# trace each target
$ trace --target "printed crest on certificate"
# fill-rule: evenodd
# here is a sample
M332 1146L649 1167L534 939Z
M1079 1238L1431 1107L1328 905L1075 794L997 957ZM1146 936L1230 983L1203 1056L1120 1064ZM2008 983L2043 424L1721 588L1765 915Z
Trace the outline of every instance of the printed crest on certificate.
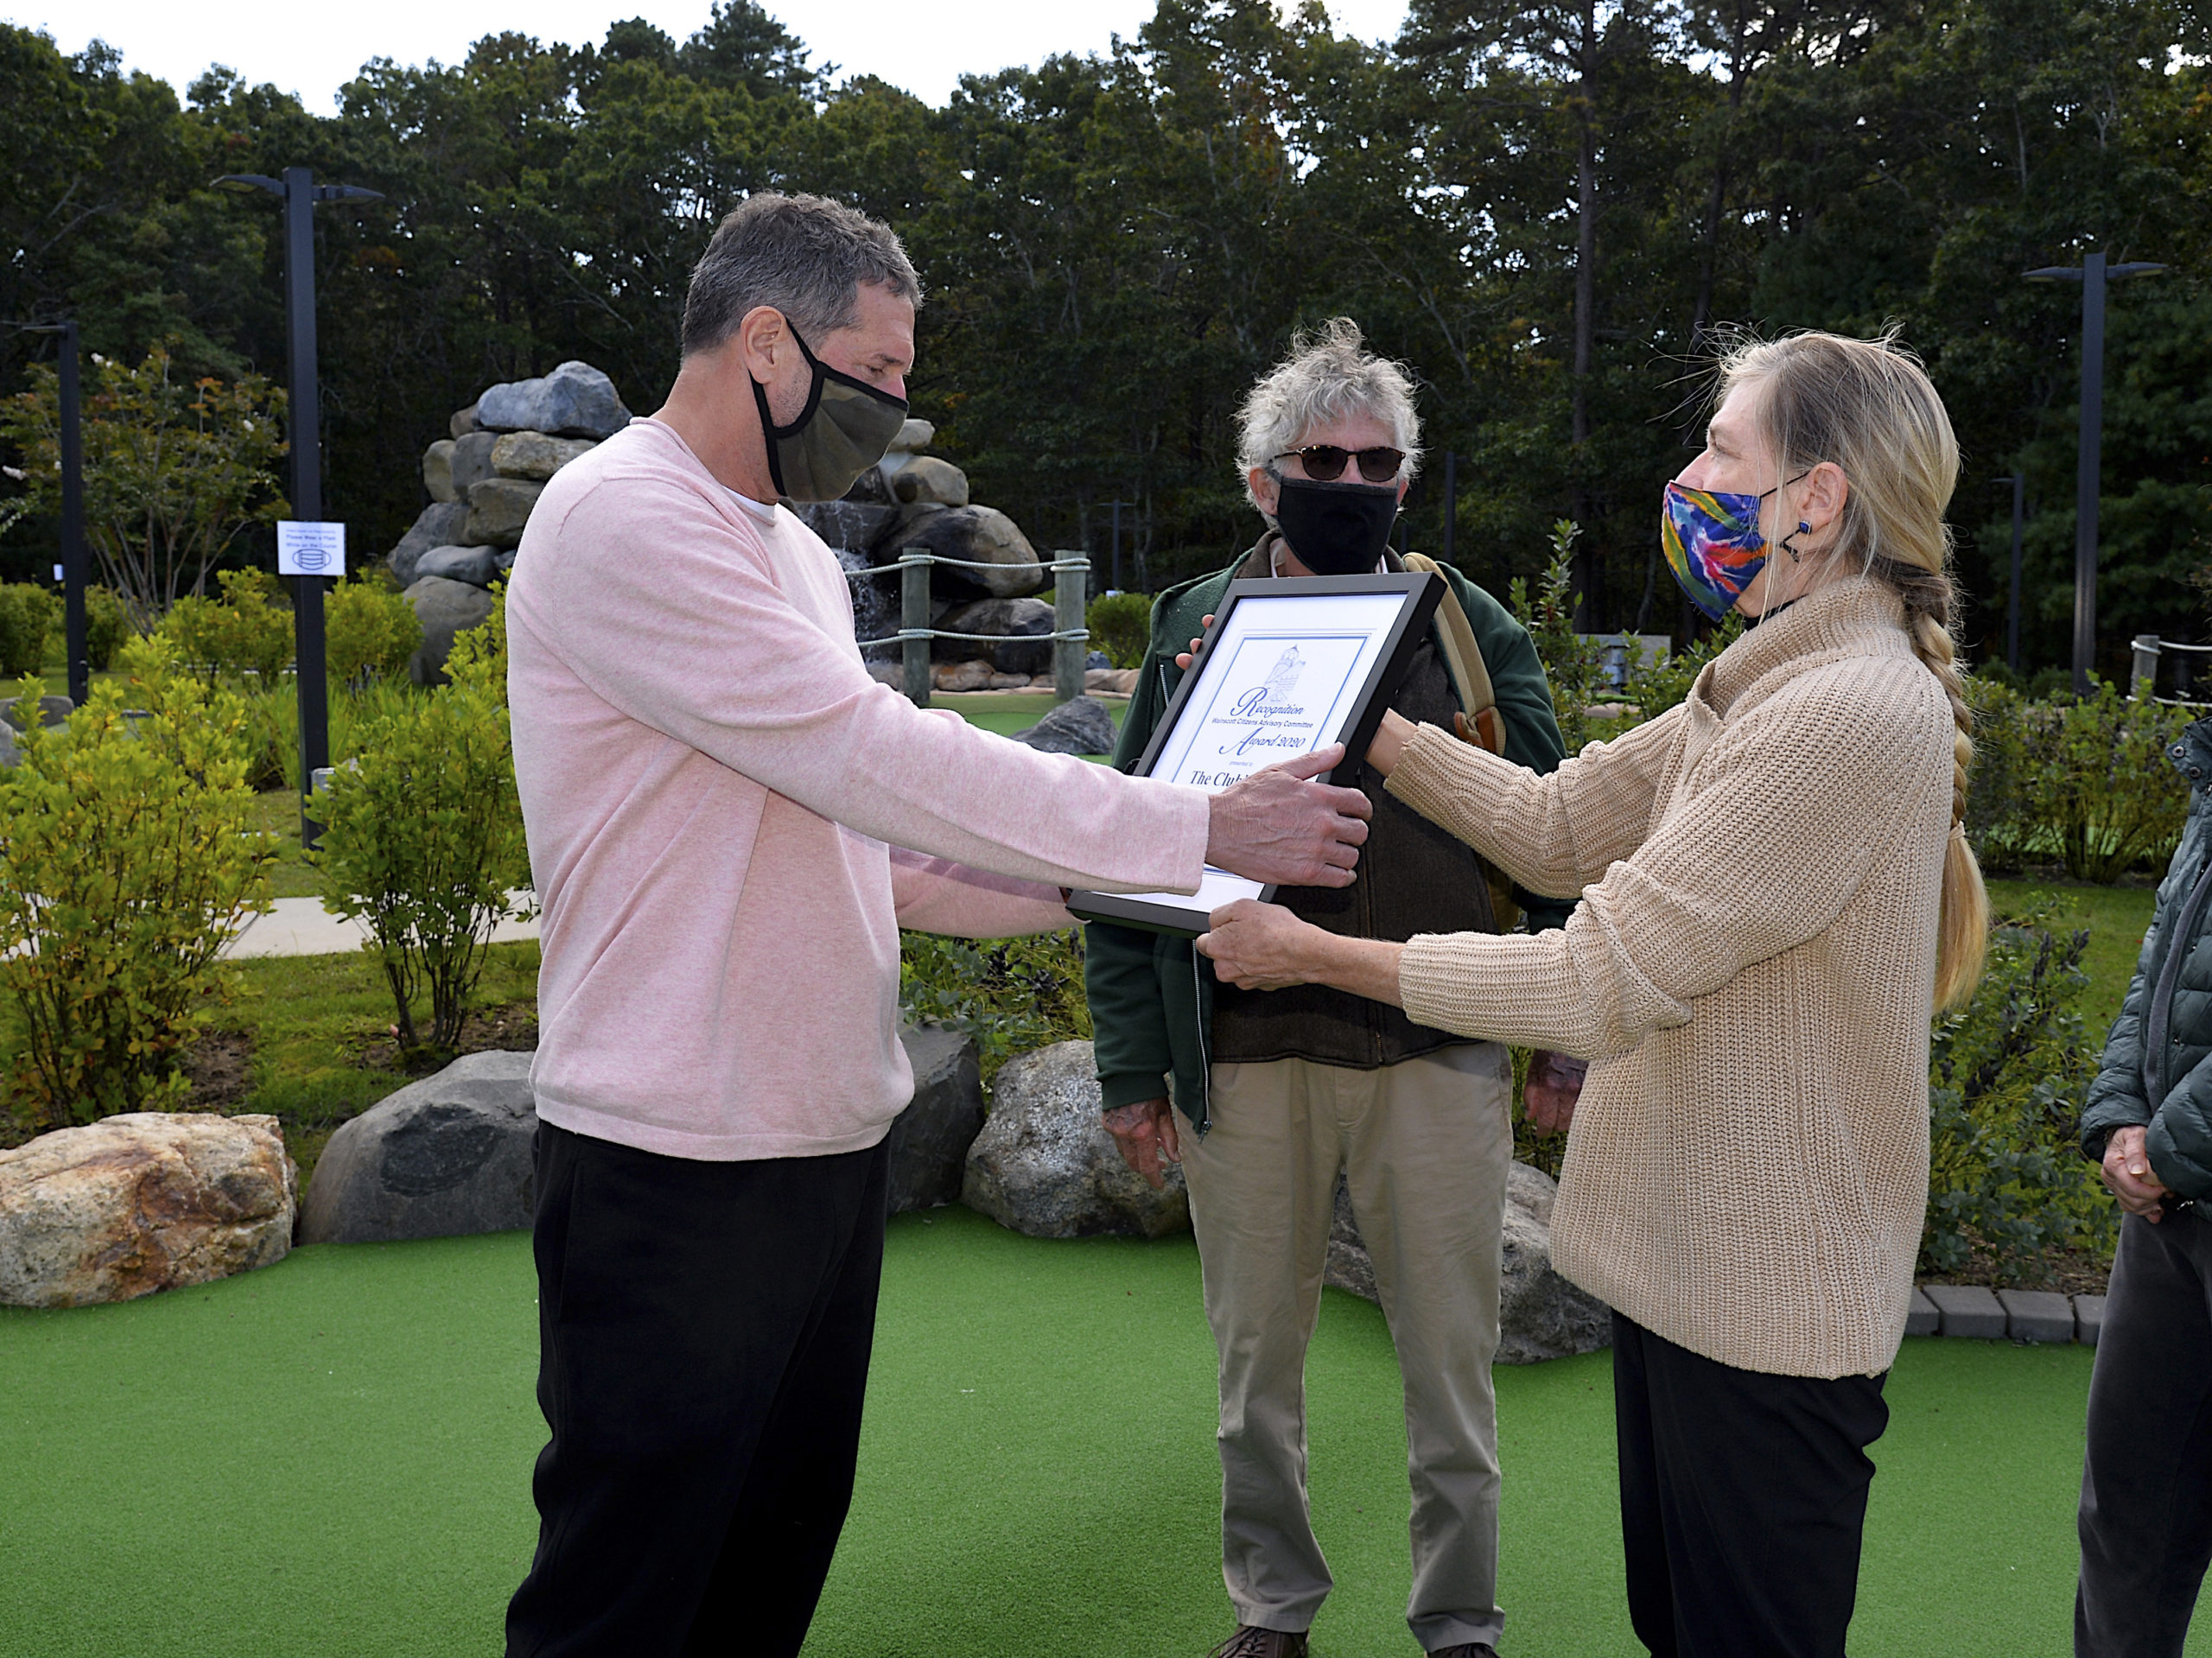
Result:
M1331 782L1352 774L1441 598L1444 579L1433 574L1408 572L1349 577L1279 578L1232 582L1192 667L1185 672L1135 772L1217 793L1254 772L1341 740L1352 760L1329 775ZM1193 937L1206 930L1209 912L1239 896L1271 899L1275 888L1208 866L1197 894L1074 893L1068 906L1080 918Z

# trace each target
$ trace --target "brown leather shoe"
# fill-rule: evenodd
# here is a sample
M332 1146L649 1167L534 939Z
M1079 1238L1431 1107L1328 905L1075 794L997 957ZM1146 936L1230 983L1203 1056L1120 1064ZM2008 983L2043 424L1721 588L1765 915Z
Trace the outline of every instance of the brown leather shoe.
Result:
M1309 1639L1305 1632L1287 1632L1241 1625L1231 1636L1211 1650L1207 1658L1306 1658Z

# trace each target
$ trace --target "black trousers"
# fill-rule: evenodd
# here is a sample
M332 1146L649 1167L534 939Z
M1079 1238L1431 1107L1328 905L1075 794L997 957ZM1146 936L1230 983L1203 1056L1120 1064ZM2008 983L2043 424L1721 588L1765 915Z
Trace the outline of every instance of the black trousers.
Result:
M703 1658L708 1654L779 1658L799 1653L849 1503L880 1272L887 1187L886 1148L817 1158L716 1164L659 1156L540 1124L534 1247L540 1290L541 1365L537 1394L551 1432L533 1477L542 1528L533 1565L507 1611L508 1658Z
M2082 1557L2075 1610L2075 1652L2082 1658L2179 1658L2212 1551L2212 1226L2194 1208L2152 1222L2125 1216L2094 1363L2087 1415L2087 1445L2078 1524Z
M1748 1371L1721 1364L1668 1341L1617 1312L1613 1320L1617 1427L1628 1598L1635 1633L1656 1658L1840 1658L1854 1604L1865 1510L1874 1465L1865 1452L1887 1426L1882 1376L1824 1380Z

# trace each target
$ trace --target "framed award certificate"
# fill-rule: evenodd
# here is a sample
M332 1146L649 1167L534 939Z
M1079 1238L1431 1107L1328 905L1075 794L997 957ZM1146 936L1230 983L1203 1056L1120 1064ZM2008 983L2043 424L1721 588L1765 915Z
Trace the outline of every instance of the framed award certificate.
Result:
M1198 653L1165 712L1135 772L1218 792L1255 771L1342 741L1351 761L1338 769L1347 776L1357 767L1412 654L1425 637L1445 586L1440 575L1413 572L1354 576L1241 580L1230 583ZM1271 899L1274 887L1208 866L1197 894L1074 893L1068 907L1080 918L1193 937L1206 931L1211 911L1241 896Z

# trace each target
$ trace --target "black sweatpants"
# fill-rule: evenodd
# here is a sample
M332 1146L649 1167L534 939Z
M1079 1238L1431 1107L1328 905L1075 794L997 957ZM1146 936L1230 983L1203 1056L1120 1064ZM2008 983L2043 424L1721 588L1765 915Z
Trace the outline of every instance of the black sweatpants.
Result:
M533 1564L507 1611L507 1658L703 1658L706 1654L779 1658L799 1652L849 1503L880 1279L886 1210L886 1147L825 1157L715 1163L659 1156L541 1124L537 1131L535 1253L540 1290L539 1402L551 1432L533 1477L542 1528Z
M1628 1598L1635 1633L1656 1658L1841 1658L1854 1603L1865 1510L1874 1465L1865 1452L1887 1426L1882 1376L1825 1380L1743 1370L1702 1357L1615 1313L1613 1322L1617 1427Z
M2125 1216L2088 1394L2085 1464L2078 1524L2082 1554L2075 1611L2075 1652L2082 1658L2179 1658L2212 1551L2212 1226L2194 1208L2152 1221Z

